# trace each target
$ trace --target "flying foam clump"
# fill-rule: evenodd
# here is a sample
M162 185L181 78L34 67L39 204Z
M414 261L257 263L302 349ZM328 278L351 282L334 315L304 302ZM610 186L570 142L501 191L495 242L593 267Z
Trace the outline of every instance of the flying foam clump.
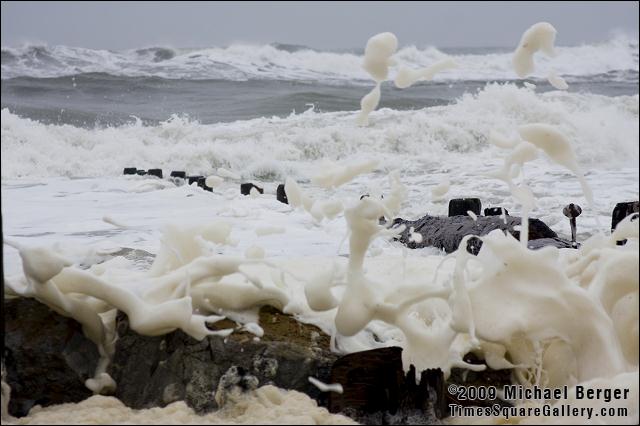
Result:
M361 110L356 122L362 126L368 125L368 117L371 112L377 108L380 100L380 86L383 81L387 80L390 66L394 65L394 61L390 58L397 51L398 42L397 37L392 33L386 32L375 35L369 39L365 48L363 67L377 84L372 91L363 97L361 101Z
M416 70L411 69L407 67L401 67L396 76L395 81L396 87L403 89L409 87L419 81L428 81L432 80L436 73L457 67L456 63L452 58L447 58L436 63L428 67Z
M534 56L536 52L541 51L549 57L556 57L554 45L557 32L555 28L550 24L546 22L540 22L535 24L525 31L515 52L512 61L513 66L516 73L520 78L524 78L530 75L535 71ZM549 72L547 79L552 86L559 90L568 90L568 85L564 79L557 75L553 70Z
M535 24L525 31L515 52L512 62L517 75L522 79L533 73L535 69L533 57L536 52L541 51L551 58L555 56L554 44L557 31L552 25L546 22L540 22Z

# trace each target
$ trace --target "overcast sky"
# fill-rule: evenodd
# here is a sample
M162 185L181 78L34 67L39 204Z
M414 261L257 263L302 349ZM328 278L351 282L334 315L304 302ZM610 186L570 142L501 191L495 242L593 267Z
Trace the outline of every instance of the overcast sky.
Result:
M363 47L369 37L377 32L390 31L397 35L401 45L452 47L485 46L515 46L526 27L540 21L548 21L558 29L557 45L568 45L603 41L619 31L638 38L638 2L629 2L431 2L427 3L379 2L167 2L2 2L1 32L2 46L13 46L31 43L60 44L93 48L122 49L153 46L198 47L227 45L236 42L262 43L277 42L299 44L319 48Z

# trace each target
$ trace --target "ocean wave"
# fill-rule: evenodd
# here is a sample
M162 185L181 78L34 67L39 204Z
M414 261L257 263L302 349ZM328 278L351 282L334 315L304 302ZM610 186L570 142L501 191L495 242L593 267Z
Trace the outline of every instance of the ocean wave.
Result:
M125 125L88 129L65 125L45 124L16 115L5 108L2 112L2 178L65 176L112 176L120 174L124 166L183 169L191 172L207 173L218 167L228 168L242 175L278 179L290 175L304 178L325 160L370 156L382 157L384 166L420 171L425 163L444 162L448 156L471 152L477 153L470 161L481 161L479 155L493 156L500 155L486 140L490 132L495 131L508 135L519 125L540 122L557 126L575 145L578 157L583 164L610 165L638 165L638 95L613 97L559 92L540 94L513 84L491 83L477 93L464 95L453 104L410 111L383 109L373 113L370 127L362 128L355 125L355 112L316 113L313 109L286 117L260 118L227 123L203 124L185 117L175 116L156 125L144 125L139 119Z
M219 79L239 81L255 79L304 80L329 82L345 80L369 84L370 78L361 67L362 57L353 51L335 52L314 50L305 46L273 43L265 45L238 44L229 46L200 49L182 49L167 47L154 47L122 51L96 50L78 47L31 45L2 48L2 80L19 76L49 78L89 73L104 73L130 77L151 76L173 79ZM552 67L559 75L568 76L568 80L591 75L608 75L626 80L638 78L638 41L624 36L619 36L602 43L570 47L557 47L557 58L537 57L538 70L533 78L546 78L546 74ZM434 47L421 48L406 45L395 54L398 63L412 67L425 67L449 55L456 60L460 67L437 76L435 80L480 80L489 81L514 79L515 75L512 69L510 48L497 53L483 53L476 51L455 49L450 55Z

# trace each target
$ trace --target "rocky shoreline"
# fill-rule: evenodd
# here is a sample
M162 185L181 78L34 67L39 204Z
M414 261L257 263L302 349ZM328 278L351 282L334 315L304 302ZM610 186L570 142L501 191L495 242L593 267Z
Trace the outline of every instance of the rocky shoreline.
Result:
M115 354L108 371L118 385L113 395L129 407L137 409L165 406L176 401L183 401L197 412L204 413L217 409L224 404L227 393L238 390L250 392L259 386L274 385L280 388L302 392L333 413L342 413L361 423L372 424L435 424L448 415L447 404L460 402L445 391L448 383L481 383L499 386L510 383L509 370L476 372L454 369L446 382L440 370L428 370L422 373L419 385L413 367L406 375L402 368L401 348L395 347L377 349L341 356L330 351L330 338L315 326L303 323L266 305L260 309L260 326L265 330L262 339L240 328L227 337L210 336L199 342L178 330L163 336L141 336L130 329L126 315L119 313L117 317L118 340ZM8 413L16 417L25 416L34 405L46 406L80 401L92 396L84 383L92 374L99 357L96 346L83 335L81 326L75 320L61 316L35 299L13 298L4 301L6 382L12 389ZM325 383L341 383L345 393L323 392L309 382L308 377L313 377ZM225 320L215 324L217 328L238 327L235 323ZM467 361L480 362L469 355Z

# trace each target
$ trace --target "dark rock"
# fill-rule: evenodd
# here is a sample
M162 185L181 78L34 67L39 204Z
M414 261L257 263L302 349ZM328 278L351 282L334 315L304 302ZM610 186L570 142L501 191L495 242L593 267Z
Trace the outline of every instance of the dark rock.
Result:
M557 237L555 238L542 238L533 240L529 240L527 244L529 249L536 250L548 246L553 246L559 248L576 248L580 247L580 243L576 243Z
M473 236L467 240L466 248L467 252L475 256L477 256L483 244L481 239L475 236Z
M206 178L204 177L199 177L197 181L197 184L198 186L206 191L213 192L213 188L212 188L207 185L206 184Z
M258 186L252 183L242 183L241 186L241 194L244 195L249 195L252 189L255 188L261 194L265 193L264 192L263 188L258 187Z
M450 200L449 205L448 217L459 216L468 216L468 211L473 212L476 216L480 216L481 210L481 203L480 199L476 198L464 198L460 199L454 199Z
M116 397L132 408L146 408L165 405L176 400L183 400L200 413L218 407L212 393L219 387L221 378L233 367L258 379L259 385L272 384L287 389L292 389L306 393L322 405L326 405L327 396L308 381L310 375L324 382L329 382L330 369L337 356L330 351L328 336L315 326L303 324L271 307L263 307L260 311L260 324L266 334L259 340L254 340L255 335L237 330L226 339L214 336L198 341L179 331L156 337L141 336L130 329L125 314L119 314L117 324L119 337L114 358L109 368L109 372L117 383ZM235 327L235 323L224 319L211 327L218 329Z
M506 406L511 404L496 398L484 400L473 398L463 401L458 394L449 394L447 385L454 384L461 386L495 386L498 390L510 383L511 370L487 370L476 372L455 368L446 382L443 373L440 369L429 369L421 372L418 382L415 368L411 365L407 374L403 370L401 355L402 349L398 347L390 347L349 354L337 360L331 370L331 383L340 383L343 387L343 394L329 393L329 410L334 413L341 412L363 424L438 424L439 420L449 415L449 404L488 406L495 404ZM483 363L472 354L466 354L465 361L474 364Z
M396 239L411 248L436 247L450 253L457 249L464 236L468 235L483 236L494 230L498 229L509 232L515 237L519 239L519 232L513 228L521 223L521 218L512 216L506 216L504 221L500 216L478 216L476 221L467 216L440 217L427 215L415 221L409 221L402 219L394 219L394 227L405 224L406 228ZM541 221L537 219L529 219L529 240L534 240L542 238L548 238L562 240L558 238L557 234ZM416 233L422 234L422 241L418 243L409 240L411 226Z
M612 213L611 233L615 230L618 224L619 223L628 216L634 213L638 213L640 210L639 201L635 201L633 202L629 202L617 203Z
M162 169L149 169L147 172L148 175L157 177L162 179L163 178L163 174Z
M96 345L84 336L81 325L74 320L58 314L35 299L15 298L4 300L4 310L5 332L4 336L5 348L4 360L7 372L6 381L12 389L9 410L10 414L20 417L26 415L35 404L45 406L84 400L93 394L84 384L85 380L93 376L99 357Z
M136 174L142 176L147 174L148 173L144 170L138 170L137 169Z
M398 347L392 347L359 352L343 356L334 363L331 369L331 376L330 383L340 383L344 389L342 394L331 392L329 398L329 411L334 412L342 412L347 408L368 413L372 413L388 411L395 414L399 407L400 391L404 378L401 355L402 349Z
M508 210L501 207L492 207L488 208L484 208L484 215L487 216L501 216L503 212L503 210L505 215L509 215Z
M288 198L285 191L285 185L283 184L279 184L277 188L277 191L276 196L277 200L285 204L288 204Z
M249 374L248 371L241 367L231 366L220 378L215 394L215 400L220 406L224 405L230 395L237 390L243 393L257 389L259 384L259 379L254 376Z
M170 177L177 178L186 179L186 172L184 171L173 171L170 173Z
M446 413L444 394L441 388L444 383L442 370L427 370L422 373L420 384L416 383L415 368L411 367L409 374L405 376L401 357L402 347L389 347L353 353L342 357L335 362L331 370L331 383L340 383L344 389L342 394L331 392L329 396L329 411L336 413L340 412L363 424L430 424L439 423L436 411L443 417Z
M133 167L128 167L123 169L123 175L133 175L137 174L137 168Z
M188 180L188 184L190 185L194 183L198 183L200 179L204 179L204 176L198 175L194 176L190 176L186 179Z

